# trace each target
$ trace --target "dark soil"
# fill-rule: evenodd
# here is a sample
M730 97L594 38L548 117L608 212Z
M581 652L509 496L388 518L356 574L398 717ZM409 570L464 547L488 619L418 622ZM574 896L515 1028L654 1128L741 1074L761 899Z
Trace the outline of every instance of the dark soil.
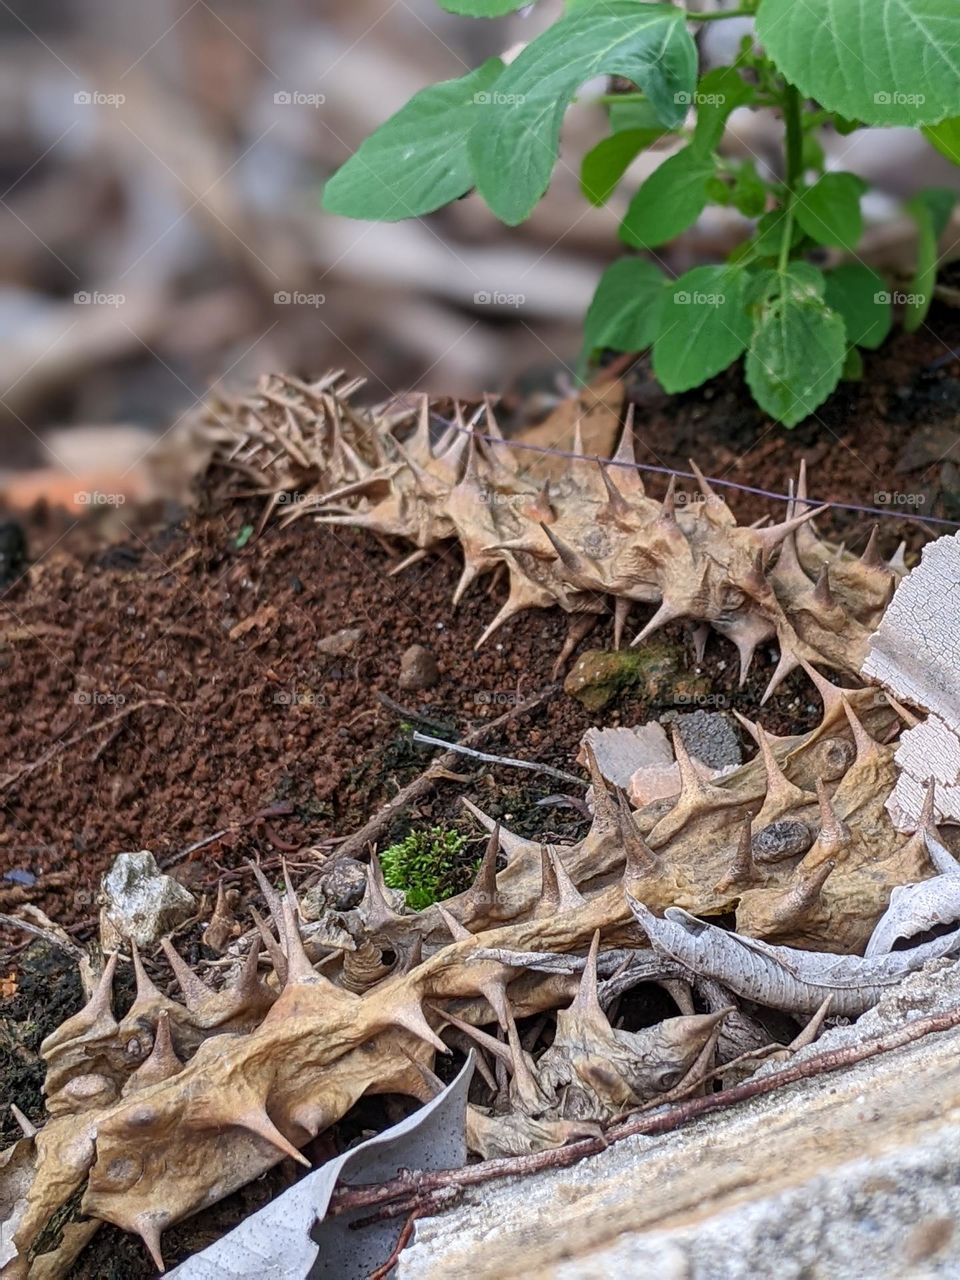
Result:
M391 579L396 552L364 534L296 525L248 537L259 512L249 507L216 507L171 520L159 513L124 513L119 542L101 546L93 527L69 528L63 518L39 512L26 524L32 567L0 600L0 734L5 745L0 773L0 912L32 901L82 943L96 934L95 897L101 873L121 850L148 848L193 890L210 890L222 875L249 894L248 856L276 869L283 855L309 866L311 848L351 832L425 767L432 751L412 744L409 725L418 714L458 737L548 684L566 624L559 612L530 613L513 620L478 654L472 645L499 602L480 586L454 614L448 605L460 570L453 548ZM960 326L954 314L933 312L931 327L866 356L866 379L843 387L813 420L790 433L768 423L754 407L737 372L698 392L666 401L639 364L628 378L646 463L684 468L690 454L708 474L779 492L806 456L815 498L884 506L882 493L923 495L914 507L887 500L891 510L955 516L956 484L948 457L960 416ZM38 1042L76 1006L80 992L72 967L12 931L1 935L0 980L17 993L2 1008L8 1023L0 1042L5 1097L40 1119ZM398 839L413 825L450 822L477 836L458 805L464 793L520 831L574 839L584 827L577 808L535 805L565 787L552 778L463 760L463 782L443 781L387 834ZM483 750L542 761L573 772L580 736L591 723L637 723L675 702L668 684L652 704L633 694L593 715L562 692L540 711L497 732ZM280 1189L289 1175L284 1168L164 1237L171 1262L204 1245ZM771 650L761 652L744 691L736 690L737 664L733 647L713 636L702 668L722 704L753 716L776 661ZM75 1272L76 1276L152 1275L139 1242L105 1227ZM819 703L802 674L783 684L762 718L774 732L796 731L817 721ZM428 646L438 659L441 682L426 694L403 693L398 686L399 657L413 642ZM873 521L838 510L819 527L861 550ZM888 555L904 536L915 553L929 535L915 522L891 518L881 524L882 548ZM741 520L782 516L782 505L737 493L728 498ZM349 657L323 656L317 642L348 626L362 633ZM684 627L667 630L693 672L693 648ZM605 618L583 647L610 647L611 623ZM411 711L406 719L377 700L385 693ZM177 855L225 828L229 831L185 858Z

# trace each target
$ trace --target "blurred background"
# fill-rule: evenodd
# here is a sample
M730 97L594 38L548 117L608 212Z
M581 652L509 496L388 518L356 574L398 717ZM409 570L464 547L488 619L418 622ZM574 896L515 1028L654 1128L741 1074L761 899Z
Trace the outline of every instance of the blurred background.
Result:
M529 222L516 229L501 228L478 199L470 197L428 218L388 226L353 222L320 211L322 182L373 129L427 83L462 75L486 57L530 39L559 15L559 0L494 23L455 18L427 0L5 0L0 6L0 136L0 487L16 472L29 492L29 476L52 463L86 473L104 457L120 473L132 468L215 386L235 390L274 368L310 375L337 365L367 377L376 398L413 388L460 394L517 389L545 409L572 385L583 315L602 268L618 254L616 227L633 189L670 146L640 158L609 207L594 210L579 194L579 159L605 132L603 109L587 105L570 113L554 185ZM877 186L864 205L869 228L863 255L894 271L909 271L915 238L901 202L919 186L957 184L959 171L906 129L825 140L831 164L859 172ZM746 229L736 212L715 209L665 257L677 272L729 249ZM737 114L729 145L776 171L780 121ZM744 28L734 21L706 28L708 63L731 53ZM515 299L497 306L483 299L498 293Z

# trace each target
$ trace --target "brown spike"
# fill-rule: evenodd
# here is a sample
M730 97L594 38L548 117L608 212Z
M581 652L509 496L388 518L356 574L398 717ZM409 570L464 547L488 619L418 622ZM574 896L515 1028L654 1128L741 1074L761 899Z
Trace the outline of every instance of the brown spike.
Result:
M632 641L630 647L634 647L643 641L656 630L669 623L685 616L685 611L671 603L664 597L658 609Z
M271 963L281 985L285 984L287 972L286 957L281 947L255 908L251 907L250 910L254 923L270 957Z
M838 852L850 844L851 836L849 828L836 814L830 796L822 779L818 778L816 782L817 794L820 810L821 825L817 841L820 847L830 852Z
M293 985L314 985L328 981L314 969L304 948L299 926L289 896L283 900L284 924L286 940L286 950L287 970L285 989Z
M693 459L688 459L689 466L697 482L700 492L707 503L721 504L722 500L710 484Z
M136 985L136 991L134 1004L148 1005L164 1001L165 998L150 978L145 969L135 939L129 938Z
M182 1069L182 1064L174 1049L171 1037L168 1011L163 1009L158 1016L153 1046L150 1054L129 1078L124 1087L124 1096L153 1086L178 1074Z
M161 1243L161 1230L158 1224L147 1214L142 1214L138 1219L136 1230L143 1241L157 1270L161 1273L165 1271L165 1265L162 1254Z
M437 910L455 942L466 940L472 940L473 934L440 903L436 903Z
M675 505L676 475L671 473L666 492L661 506L661 510L658 518L661 522L668 523L675 523Z
M881 755L879 745L868 733L856 714L847 698L843 695L843 707L852 731L856 749L856 765Z
M764 706L785 678L799 666L799 658L781 643L781 651L777 666L760 700L760 705Z
M812 597L815 604L826 609L834 609L838 603L831 589L829 577L829 569L827 565L823 565L813 591Z
M259 865L248 859L246 864L252 870L270 913L282 947L285 941L283 934L283 915L279 896L267 879Z
M623 522L629 522L633 514L632 510L608 473L607 466L599 457L597 461L601 477L608 497L606 513L615 520Z
M572 573L580 577L591 576L592 565L572 547L564 543L550 528L546 523L541 522L540 526L550 542L564 566Z
M393 908L386 894L386 888L379 860L375 852L371 850L369 862L366 869L367 882L364 897L361 903L361 907L368 932L374 933L393 925L401 918Z
M287 1156L307 1168L311 1168L311 1162L284 1136L271 1120L265 1109L252 1108L232 1118L232 1123L260 1137Z
M796 881L784 896L771 918L771 925L777 926L791 925L804 917L817 906L824 883L836 867L836 863L832 858L824 862L811 872L806 872L802 866L798 867Z
M767 787L762 807L757 817L758 827L762 828L777 820L785 813L795 808L812 803L814 799L813 795L799 788L787 778L775 756L771 743L763 727L757 723L757 739L764 765L767 781Z
M908 568L905 557L907 549L907 545L906 541L901 541L885 567L898 576L904 576L908 572Z
M243 964L240 969L232 989L246 996L255 993L260 986L258 972L261 946L259 937L253 937L251 941Z
M627 597L617 596L614 600L614 650L620 650L625 626L629 616L632 602Z
M101 977L91 997L81 1010L61 1024L42 1041L40 1051L41 1057L48 1058L52 1051L71 1040L88 1035L92 1032L101 1031L106 1034L116 1031L117 1027L112 1008L112 984L119 954L115 951L109 957Z
M633 426L634 428L635 406L631 403L628 407L623 428L616 448L611 458L619 474L621 491L638 498L644 497L645 490L636 461Z
M538 848L537 843L515 834L504 828L496 821L466 797L461 797L461 803L481 825L490 833L498 829L500 845L509 860L521 854L525 851Z
M399 575L407 569L427 558L431 552L429 548L418 548L403 558L388 571L388 577L393 577Z
M638 879L643 879L658 869L658 860L646 842L635 824L627 798L622 790L618 788L616 792L618 829L624 849L625 859L623 878L624 885L628 885Z
M814 684L822 699L824 710L821 725L831 722L840 714L845 701L843 690L831 682L812 666L801 658L799 664Z
M214 994L203 980L192 971L176 950L168 936L161 940L161 946L172 969L184 996L187 1008L192 1011L197 1009Z
M757 872L752 853L752 819L748 813L744 821L735 855L728 871L715 886L715 893L726 893L735 888L748 886L756 880Z
M809 521L821 515L828 509L828 504L817 508L811 508L792 518L771 526L755 530L754 535L767 554L772 553L789 534Z
M694 654L696 663L699 664L703 662L706 648L710 635L711 631L709 624L705 623L701 623L692 628L692 636L694 647Z
M32 1123L16 1105L12 1103L9 1106L12 1116L26 1138L34 1138L39 1130Z
M609 1023L599 1001L598 988L597 965L600 937L600 930L595 930L590 945L577 993L569 1009L583 1019L591 1021L601 1021L605 1027L609 1027Z
M436 1051L446 1054L450 1051L426 1020L419 1003L414 1003L392 1005L388 1011L388 1022L392 1025L400 1026L431 1045Z
M868 568L887 571L888 567L879 550L879 524L874 523L866 546L860 558L860 563Z
M611 830L617 827L617 812L615 802L608 787L607 780L599 766L594 749L588 738L584 737L583 748L591 781L594 822L601 830Z
M469 902L471 907L490 908L498 904L497 877L497 863L500 851L500 824L498 820L488 839L484 854L474 882L464 896Z
M554 863L549 854L548 846L540 844L541 881L540 896L536 906L535 916L539 917L555 915L560 906L560 892L556 877Z
M431 1005L427 1006L445 1021L465 1034L477 1044L485 1049L505 1065L512 1068L513 1064L513 1058L509 1048L504 1042L475 1026L462 1020L450 1010Z
M575 909L583 904L585 900L570 877L555 846L547 845L548 855L552 862L559 895L559 901L558 908L561 912Z

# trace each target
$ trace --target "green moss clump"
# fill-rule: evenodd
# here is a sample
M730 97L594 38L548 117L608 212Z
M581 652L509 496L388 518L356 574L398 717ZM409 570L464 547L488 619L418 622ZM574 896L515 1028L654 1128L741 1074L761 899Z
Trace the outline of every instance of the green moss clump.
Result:
M458 831L436 825L421 831L412 831L402 840L384 849L380 856L385 882L389 887L405 891L407 905L412 909L420 910L457 892L464 869L463 860L460 856L467 839Z

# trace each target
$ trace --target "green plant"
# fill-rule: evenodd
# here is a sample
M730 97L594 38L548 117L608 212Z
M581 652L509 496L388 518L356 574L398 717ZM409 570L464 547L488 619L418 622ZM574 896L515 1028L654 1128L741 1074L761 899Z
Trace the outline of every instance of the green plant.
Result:
M412 831L402 840L384 849L380 856L385 883L391 888L405 891L407 906L414 910L420 910L453 894L460 887L457 882L463 869L462 851L467 839L457 831L438 824L425 830Z
M653 252L692 225L709 203L734 206L753 227L724 263L698 267L670 280L652 257L626 256L604 272L585 321L585 352L653 350L653 369L666 390L678 393L703 383L746 353L746 378L760 407L790 427L811 413L845 376L857 376L860 348L875 349L891 329L893 294L877 273L856 259L825 271L807 260L812 251L825 248L855 256L862 229L863 181L850 172L827 172L817 133L828 126L846 135L863 126L917 126L942 153L960 164L960 5L950 0L745 0L741 7L702 15L648 0L568 0L566 13L508 64L494 57L462 78L426 88L375 132L327 183L323 203L332 212L365 219L394 220L426 214L476 188L497 216L512 226L523 221L545 193L557 158L563 118L580 85L602 73L635 88L601 95L611 133L586 156L581 171L582 192L592 204L604 204L637 154L669 134L682 145L637 190L620 225L620 238L630 249ZM783 177L769 181L751 160L729 160L717 152L731 111L742 106L779 112L785 123ZM952 192L929 189L909 203L921 239L915 279L903 292L905 327L919 327L929 306L936 265L936 246L953 204ZM689 24L754 16L757 36L744 38L734 63L698 75L698 55ZM457 14L493 19L521 7L522 0L441 0L443 7Z

